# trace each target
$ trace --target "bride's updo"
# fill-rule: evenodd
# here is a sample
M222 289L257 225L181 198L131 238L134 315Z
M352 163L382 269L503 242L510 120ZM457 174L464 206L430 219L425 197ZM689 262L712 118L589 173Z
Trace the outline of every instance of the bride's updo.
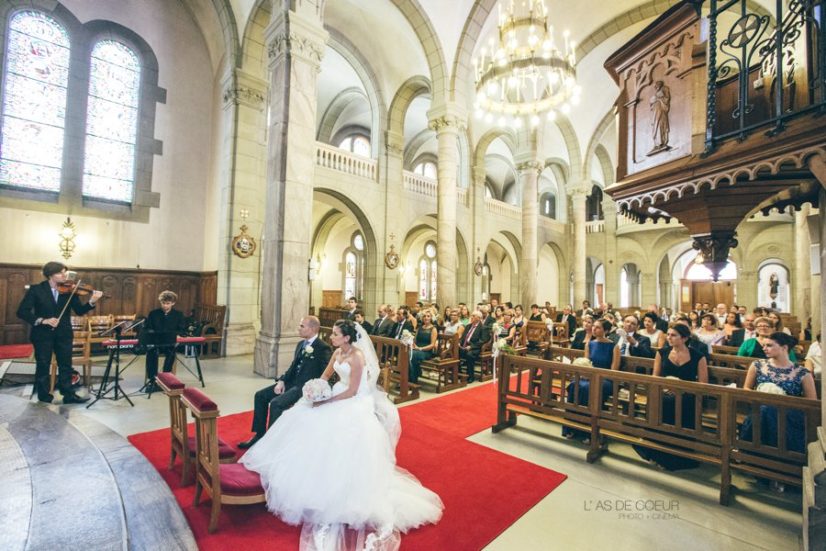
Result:
M354 321L344 319L340 319L335 322L334 326L338 327L342 336L346 336L349 337L349 343L353 344L358 340L358 335Z

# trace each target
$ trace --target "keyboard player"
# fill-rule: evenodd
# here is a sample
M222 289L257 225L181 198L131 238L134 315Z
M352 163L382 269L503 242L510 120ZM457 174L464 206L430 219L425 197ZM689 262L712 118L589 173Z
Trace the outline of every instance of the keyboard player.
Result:
M144 345L155 345L147 346L146 359L146 375L148 383L147 390L151 392L157 390L155 383L158 367L158 357L160 352L165 355L163 368L163 372L171 372L175 359L176 337L184 332L184 317L182 312L173 309L178 297L173 291L165 290L159 294L160 308L151 311L147 317L141 335L141 339Z

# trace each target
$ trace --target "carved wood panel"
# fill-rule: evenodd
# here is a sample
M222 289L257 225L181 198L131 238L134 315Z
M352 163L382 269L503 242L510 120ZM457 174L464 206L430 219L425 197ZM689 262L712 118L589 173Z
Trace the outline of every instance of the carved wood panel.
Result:
M217 272L200 273L157 270L81 268L72 267L85 282L104 292L108 297L99 302L95 312L99 314L130 314L145 315L158 306L157 295L168 288L179 295L177 308L187 313L197 304L215 304L217 297ZM0 344L15 344L27 342L29 329L28 325L16 317L16 311L26 291L26 285L36 284L43 280L40 266L0 264Z

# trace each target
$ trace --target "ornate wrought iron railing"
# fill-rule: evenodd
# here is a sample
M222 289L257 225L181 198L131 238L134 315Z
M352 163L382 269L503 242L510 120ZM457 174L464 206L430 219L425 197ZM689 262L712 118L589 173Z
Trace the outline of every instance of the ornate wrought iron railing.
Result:
M826 29L823 24L824 1L820 0L776 0L774 13L750 11L746 0L710 1L709 12L706 154L711 153L720 142L735 137L742 140L756 130L767 128L767 134L774 135L783 131L788 120L805 113L826 113Z

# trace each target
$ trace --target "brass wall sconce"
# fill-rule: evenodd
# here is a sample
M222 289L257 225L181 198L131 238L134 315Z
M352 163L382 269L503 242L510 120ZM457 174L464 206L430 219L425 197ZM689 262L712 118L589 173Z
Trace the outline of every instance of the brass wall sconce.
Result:
M59 248L64 258L68 260L71 257L76 245L74 240L77 236L76 227L69 217L65 220L67 221L63 222L62 228L58 235L60 237Z

